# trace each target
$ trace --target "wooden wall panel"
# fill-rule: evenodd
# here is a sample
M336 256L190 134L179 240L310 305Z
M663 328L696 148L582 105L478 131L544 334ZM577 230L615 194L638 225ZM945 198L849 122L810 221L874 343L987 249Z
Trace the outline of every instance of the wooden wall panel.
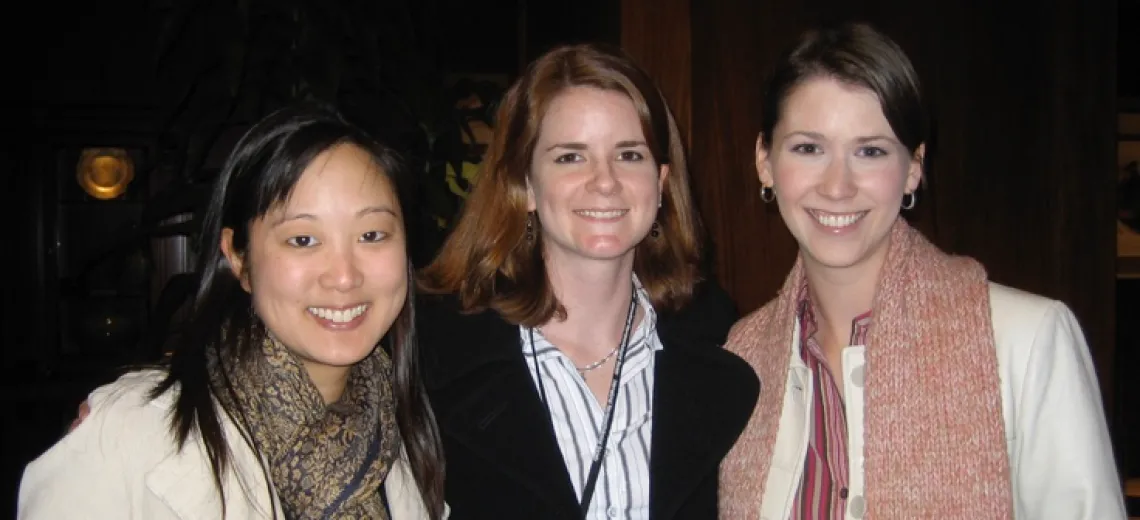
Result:
M668 101L687 144L691 145L690 136L692 85L690 0L622 0L621 5L621 45L628 52L654 77Z
M1111 405L1115 279L1115 85L1116 1L1059 0L1029 7L1008 3L943 0L921 3L899 0L790 2L735 0L704 0L689 7L690 53L688 60L660 61L661 52L650 53L651 70L660 77L673 78L690 68L691 96L671 101L690 108L691 160L700 207L714 241L716 274L746 313L773 297L795 255L795 247L776 210L761 203L752 157L760 119L760 94L766 72L780 52L804 29L819 20L856 18L869 21L895 38L913 59L926 88L938 132L930 144L933 164L913 216L917 226L947 251L975 256L987 266L994 280L1063 300L1074 309L1084 329L1098 368L1106 403ZM657 24L623 21L622 43L642 49L666 48L676 35ZM646 0L622 0L625 15Z

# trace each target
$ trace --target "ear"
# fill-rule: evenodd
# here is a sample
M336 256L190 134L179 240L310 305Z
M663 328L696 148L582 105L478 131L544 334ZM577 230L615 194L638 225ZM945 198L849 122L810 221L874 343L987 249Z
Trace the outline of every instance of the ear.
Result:
M905 193L912 193L917 190L921 183L923 178L923 165L925 154L925 143L921 143L917 148L911 159L908 170L905 188Z
M239 281L242 287L247 293L251 292L251 288L248 277L244 268L244 259L242 255L235 251L233 244L233 228L223 228L222 231L219 246L230 267L232 273Z
M664 164L659 167L660 172L659 175L659 202L658 207L661 207L662 203L662 199L664 195L665 185L670 172L670 167L668 164Z
M528 175L526 181L527 203L527 211L532 212L536 211L537 206L536 199L533 186Z
M774 186L774 178L770 161L769 151L764 145L763 140L764 134L760 133L757 138L755 147L756 163L756 167L759 179L763 186L771 187Z

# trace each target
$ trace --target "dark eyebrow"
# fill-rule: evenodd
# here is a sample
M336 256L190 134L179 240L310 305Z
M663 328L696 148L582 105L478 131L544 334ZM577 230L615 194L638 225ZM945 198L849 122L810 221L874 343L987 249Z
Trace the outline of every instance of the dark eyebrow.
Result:
M894 143L898 143L898 140L887 135L879 134L873 134L875 135L863 136L856 138L856 141L860 143L865 143L880 140L885 140ZM815 140L826 140L826 137L821 133L810 131L794 131L786 135L785 138L796 135L800 135Z
M272 227L276 227L288 222L298 220L303 220L314 221L318 220L317 216L309 213L297 213L295 214L285 214L278 219L272 222ZM385 213L398 218L398 215L394 209L388 206L380 205L382 206L370 206L359 210L356 214L357 218L374 213Z
M872 135L858 138L857 141L861 143L865 143L874 141L879 140L884 140L889 141L896 144L898 140L886 135Z
M398 217L397 212L391 207L381 205L383 206L372 206L364 208L357 212L357 216L359 217L374 213L386 213L394 217Z
M584 143L572 142L567 143L557 143L547 148L546 151L550 151L559 148L581 151L582 150L586 150L588 147Z
M273 221L271 227L276 227L288 222L299 220L308 220L312 221L317 220L316 216L308 213L298 213L296 214L283 214L277 219Z
M786 134L785 138L791 137L796 135L800 135L806 137L817 140L825 140L825 137L821 134L817 132L807 131L796 131Z

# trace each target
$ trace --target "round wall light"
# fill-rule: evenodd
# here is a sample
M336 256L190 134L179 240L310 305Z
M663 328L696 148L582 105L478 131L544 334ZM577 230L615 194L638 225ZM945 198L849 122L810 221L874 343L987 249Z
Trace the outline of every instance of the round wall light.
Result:
M84 191L96 199L105 200L113 199L123 194L134 176L134 164L126 150L119 148L87 148L82 151L77 167L77 181Z

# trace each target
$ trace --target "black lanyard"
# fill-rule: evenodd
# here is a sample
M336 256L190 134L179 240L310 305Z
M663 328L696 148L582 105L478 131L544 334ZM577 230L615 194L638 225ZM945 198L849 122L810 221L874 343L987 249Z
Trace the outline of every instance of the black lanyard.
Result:
M632 289L630 304L611 383L603 421L603 433L596 447L594 456L588 477L582 492L580 506L583 519L588 516L589 509L606 451L606 446L611 428L618 395L620 388L620 379L628 348L631 330L635 315L637 298L637 290L635 285ZM537 354L534 337L533 327L529 331L530 345L534 362L535 375L542 401L549 413L549 404L547 400L543 382L538 366Z

